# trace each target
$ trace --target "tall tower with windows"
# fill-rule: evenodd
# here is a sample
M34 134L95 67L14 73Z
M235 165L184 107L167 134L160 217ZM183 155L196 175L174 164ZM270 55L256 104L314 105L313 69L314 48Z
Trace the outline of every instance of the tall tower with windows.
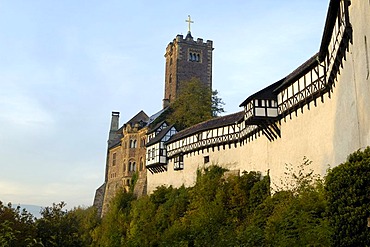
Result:
M189 19L185 21L189 23L188 31L185 38L181 35L177 35L175 39L167 45L165 56L166 61L165 72L165 89L163 102L163 106L165 107L176 99L180 92L181 84L195 77L199 79L203 84L212 89L212 61L213 43L210 39L205 42L200 38L194 40L191 34L190 25L192 22L189 15Z

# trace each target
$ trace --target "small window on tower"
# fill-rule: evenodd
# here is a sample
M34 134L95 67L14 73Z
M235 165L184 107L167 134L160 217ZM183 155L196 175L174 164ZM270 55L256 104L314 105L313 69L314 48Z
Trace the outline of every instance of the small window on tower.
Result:
M116 153L113 153L112 158L112 166L115 166L116 164Z

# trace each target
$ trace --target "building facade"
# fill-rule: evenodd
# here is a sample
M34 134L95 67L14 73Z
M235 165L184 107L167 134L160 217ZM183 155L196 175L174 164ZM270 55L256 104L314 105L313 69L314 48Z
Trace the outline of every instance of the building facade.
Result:
M318 52L289 74L246 98L240 105L243 109L239 112L207 121L178 132L170 124L163 122L151 128L146 127L138 128L131 134L137 139L146 138L145 145L139 155L124 155L125 142L130 143L129 131L123 132L118 147L112 142L108 151L106 183L96 191L102 194L112 194L114 181L123 185L129 177L123 177L123 163L128 168L131 157L135 157L135 162L139 162L144 157L146 169L142 169L146 176L146 192L151 193L159 186L164 185L177 187L194 185L198 169L217 164L233 171L259 171L265 174L270 174L273 189L277 189L289 180L286 172L297 167L307 159L312 162L309 168L318 174L324 175L329 167L334 167L345 161L349 154L370 145L370 40L370 1L330 0L324 31ZM179 35L166 48L165 103L173 101L179 93L179 83L198 76L191 71L198 71L191 66L202 64L199 68L199 78L212 88L212 42L194 41L189 32L185 39ZM121 168L113 166L114 152L116 161L122 164ZM187 44L198 44L205 50L199 50ZM112 186L106 186L110 181Z
M128 191L133 181L134 174L136 174L136 180L135 194L139 196L146 194L146 175L145 160L146 150L145 146L146 142L146 135L150 119L142 110L140 112L118 129L119 123L119 112L112 112L111 127L109 133L105 174L105 181L103 185L97 189L94 201L94 205L98 208L100 215L104 215L107 211L111 200L117 192L119 190L123 190Z
M243 171L259 171L265 174L269 171L273 189L277 189L289 180L286 174L287 171L303 163L305 158L312 162L309 168L316 173L324 175L329 167L333 167L345 161L348 154L370 145L370 88L369 67L370 1L331 0L329 6L325 27L319 51L290 74L247 98L240 105L244 111L201 123L175 134L165 143L168 163L165 171L154 173L147 173L148 193L152 192L158 185L193 186L196 180L196 171L212 164L218 164L230 170Z

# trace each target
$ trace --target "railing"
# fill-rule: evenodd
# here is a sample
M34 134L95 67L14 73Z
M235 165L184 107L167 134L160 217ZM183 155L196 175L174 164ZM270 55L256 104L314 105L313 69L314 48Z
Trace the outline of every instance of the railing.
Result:
M184 145L181 146L177 148L173 148L172 150L168 149L167 150L168 157L171 158L181 153L185 154L191 152L203 149L210 148L217 146L226 145L231 143L235 143L242 140L246 138L250 135L254 134L258 127L255 125L246 125L244 128L239 131L236 131L233 133L226 134L208 138Z

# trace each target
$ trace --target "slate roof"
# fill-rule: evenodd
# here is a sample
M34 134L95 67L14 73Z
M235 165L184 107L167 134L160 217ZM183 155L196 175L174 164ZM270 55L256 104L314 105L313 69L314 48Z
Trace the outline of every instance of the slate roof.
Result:
M176 141L185 137L190 136L196 133L207 130L225 126L233 124L242 120L243 120L244 116L244 111L241 111L236 113L220 117L205 121L190 127L181 131L177 133L168 140L167 143L170 143Z
M149 120L149 118L147 114L142 110L138 113L132 118L127 122L126 123L126 124L130 124L132 126L136 123L142 122L147 123Z
M283 81L280 86L277 87L274 91L276 92L280 90L284 89L290 85L290 84L309 71L313 69L313 67L317 66L318 64L318 57L319 53L317 53L314 55L302 64L296 69L287 76Z
M147 147L156 143L160 141L168 132L174 125L171 125L165 128L158 134L153 138L146 144Z
M121 137L113 140L109 143L108 149L112 149L113 148L121 145L121 139L122 135Z
M239 105L239 107L245 106L245 105L253 99L276 99L276 93L274 93L275 89L286 79L284 78L280 80L259 91L250 96Z
M154 132L164 123L166 123L168 126L168 124L165 120L163 121L162 121L157 124L146 133L149 134Z
M151 124L159 117L167 110L168 110L168 107L162 109L161 110L149 117L149 120L147 125L150 125Z
M337 11L339 10L340 2L339 0L331 0L329 4L329 6L326 21L325 23L323 35L319 52L319 57L320 61L323 61L327 52L330 41L334 29L335 21L336 23Z

